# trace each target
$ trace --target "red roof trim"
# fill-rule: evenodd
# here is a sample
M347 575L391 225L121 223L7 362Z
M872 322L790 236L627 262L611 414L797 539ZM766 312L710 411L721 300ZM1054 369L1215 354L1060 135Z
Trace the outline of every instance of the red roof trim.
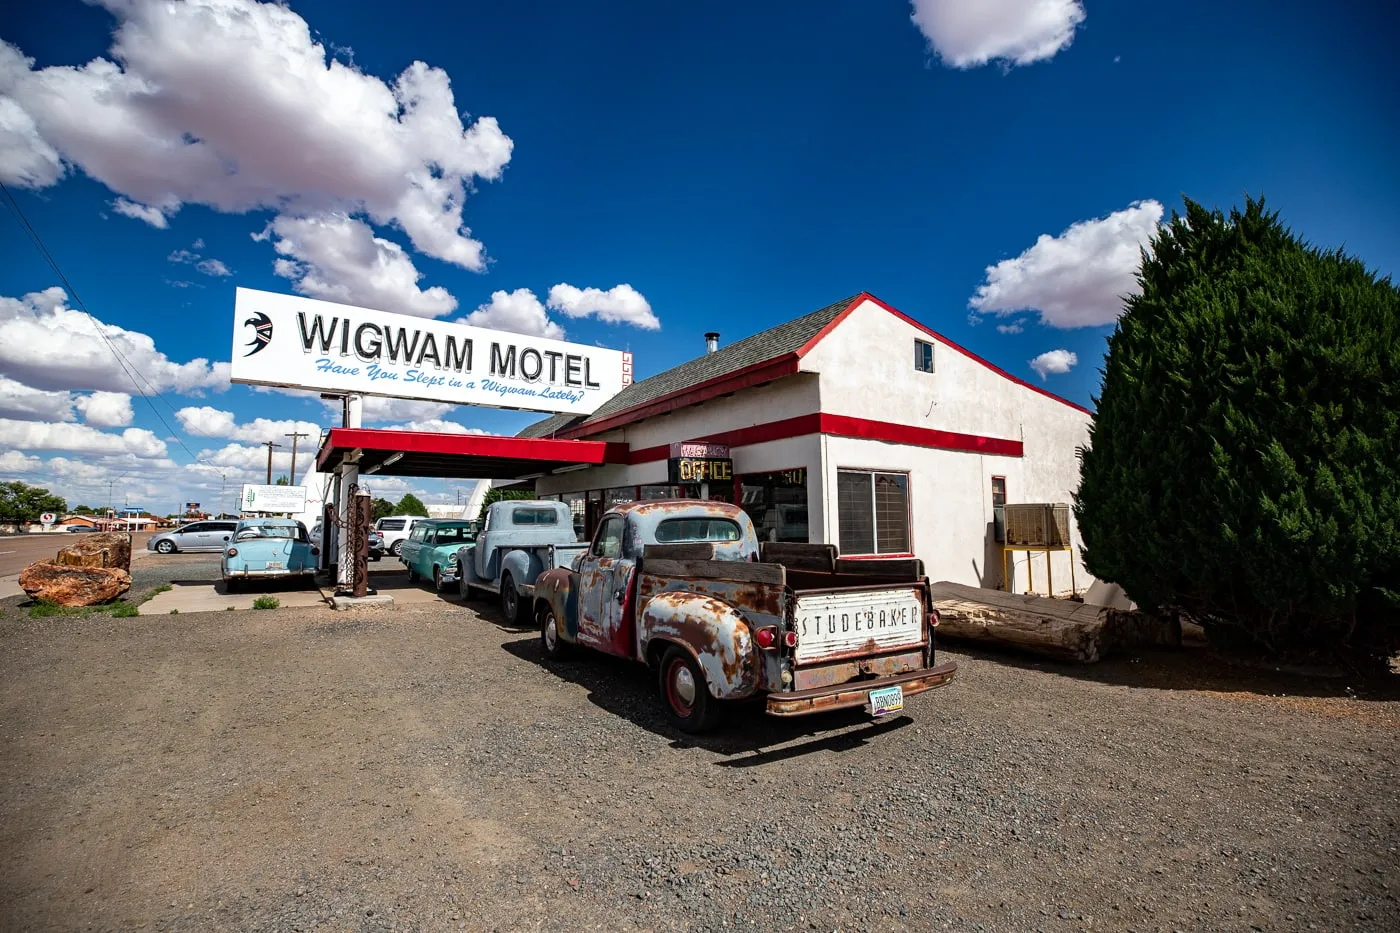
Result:
M820 414L801 416L690 439L689 442L707 442L739 447L819 433L836 436L866 439L926 448L979 453L999 456L1022 457L1024 453L1023 441L908 426L891 423L837 415ZM669 458L669 444L633 450L628 454L628 463L635 465L663 460Z
M821 417L821 429L823 434L882 441L913 446L1016 457L1024 456L1023 441L917 427L824 413Z
M419 453L581 463L593 465L628 463L627 445L618 443L548 438L525 438L475 434L464 435L361 428L332 428L318 455L318 468L323 466L333 451L358 449L412 453Z
M596 422L586 422L559 432L559 437L572 438L591 436L691 405L699 404L717 397L794 374L799 371L797 353L791 353L763 361L674 393L614 414Z
M805 355L825 334L855 308L863 300L868 300L951 348L1015 384L1089 415L1095 414L1091 410L1013 375L919 322L867 292L863 292L850 307L799 351L799 356Z

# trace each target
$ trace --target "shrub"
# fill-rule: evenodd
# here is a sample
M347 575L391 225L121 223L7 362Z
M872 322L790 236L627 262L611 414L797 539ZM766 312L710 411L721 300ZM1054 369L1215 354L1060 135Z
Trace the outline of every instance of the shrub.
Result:
M113 607L111 614L115 618L127 618L139 615L137 606L130 603L122 602Z
M268 595L264 595L256 598L253 603L254 610L264 610L277 609L280 605L280 601L275 597Z
M37 601L34 605L30 607L28 614L30 618L40 618L60 616L65 614L63 607L49 600L42 599Z
M1355 654L1387 658L1400 642L1400 410L1400 290L1340 251L1321 251L1302 242L1256 199L1226 216L1190 202L1152 242L1140 270L1141 295L1131 297L1110 341L1090 447L1081 451L1082 475L1075 510L1086 546L1085 564L1100 579L1119 583L1140 606L1181 608L1202 621L1213 641L1294 656Z

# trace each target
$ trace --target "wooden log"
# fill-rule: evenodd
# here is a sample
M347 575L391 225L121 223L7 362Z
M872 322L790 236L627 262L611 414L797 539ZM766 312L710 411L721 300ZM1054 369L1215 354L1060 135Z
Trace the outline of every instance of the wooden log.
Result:
M931 585L932 604L940 613L939 637L998 644L1049 657L1079 663L1095 663L1110 653L1145 646L1180 646L1182 629L1175 616L1158 616L1135 610L1118 610L1071 601L1031 595L1020 595L941 581Z
M41 561L26 567L19 576L19 585L31 598L48 600L63 606L89 606L111 601L129 590L131 586L130 573L120 568L86 567L69 566L50 561Z
M67 566L78 567L114 568L130 572L132 535L118 532L104 532L85 535L74 543L64 547L57 554L56 563Z

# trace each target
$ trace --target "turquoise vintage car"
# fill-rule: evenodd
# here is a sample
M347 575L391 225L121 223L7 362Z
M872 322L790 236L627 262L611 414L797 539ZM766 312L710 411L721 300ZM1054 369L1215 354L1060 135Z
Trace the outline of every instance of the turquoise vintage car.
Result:
M407 566L410 582L422 578L432 580L436 591L440 591L449 585L455 585L458 579L456 557L457 549L476 540L478 524L472 521L445 519L429 519L416 522L408 538L403 542L399 555L400 560Z
M304 525L300 521L276 518L244 519L238 523L222 555L221 564L222 575L227 590L234 591L241 582L250 579L283 579L291 577L311 578L317 570L319 548L312 543Z

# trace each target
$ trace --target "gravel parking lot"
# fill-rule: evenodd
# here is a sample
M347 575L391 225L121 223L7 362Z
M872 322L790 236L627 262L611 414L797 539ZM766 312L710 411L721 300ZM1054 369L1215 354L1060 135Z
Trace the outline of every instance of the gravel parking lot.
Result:
M720 737L693 740L668 729L642 670L593 656L549 666L529 633L501 624L496 616L445 602L422 608L351 614L315 609L163 616L30 619L10 608L0 613L0 853L0 925L7 929L470 930L654 929L977 930L1400 930L1400 707L1390 686L1350 692L1344 684L1230 670L1195 655L1165 654L1123 659L1084 669L948 651L962 666L954 685L910 700L904 716L883 722L845 713L787 723L741 712Z

